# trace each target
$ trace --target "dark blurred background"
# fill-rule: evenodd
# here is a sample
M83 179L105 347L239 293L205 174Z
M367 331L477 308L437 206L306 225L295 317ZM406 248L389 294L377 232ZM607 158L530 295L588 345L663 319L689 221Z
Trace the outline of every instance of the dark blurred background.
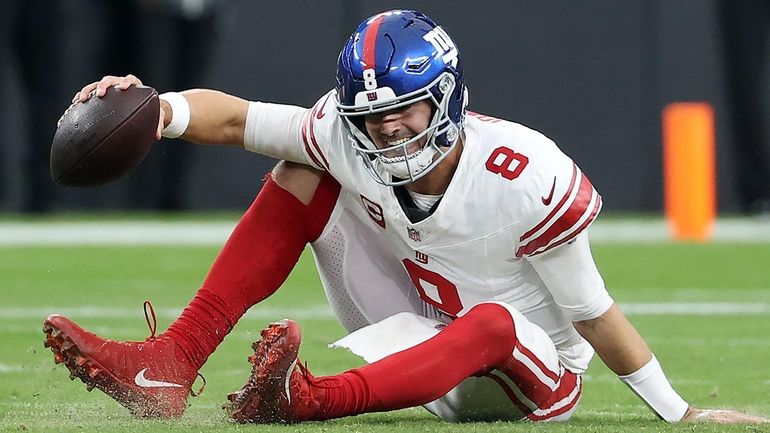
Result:
M37 212L92 209L175 210L243 209L249 204L274 161L240 150L191 145L177 140L158 143L139 169L124 179L100 188L74 189L53 185L48 174L48 152L56 121L78 89L104 75L133 73L161 92L196 87L216 88L251 99L308 106L333 86L337 53L358 22L374 13L396 7L421 9L444 26L460 49L474 111L520 122L548 134L581 166L604 197L605 211L656 212L662 211L661 110L668 102L705 101L714 105L717 120L718 196L720 212L770 212L770 143L767 136L766 28L770 25L770 8L765 0L607 0L431 1L139 0L1 0L0 13L0 212Z

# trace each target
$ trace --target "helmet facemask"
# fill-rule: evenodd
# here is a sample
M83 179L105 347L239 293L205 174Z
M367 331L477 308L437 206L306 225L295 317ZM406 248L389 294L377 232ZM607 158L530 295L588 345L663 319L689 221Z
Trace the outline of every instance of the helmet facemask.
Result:
M441 162L451 151L459 140L462 124L453 123L449 114L449 104L456 91L457 84L453 75L448 72L443 72L426 87L397 97L390 92L390 97L380 99L375 103L357 104L348 106L338 103L337 110L356 140L352 144L355 151L359 154L368 172L379 183L390 186L403 185L420 179ZM406 107L422 100L429 100L433 107L433 113L427 128L404 142L381 149L377 148L367 133L363 120L363 116ZM409 154L408 150L411 145L425 137L426 144ZM387 95L387 88L382 93Z

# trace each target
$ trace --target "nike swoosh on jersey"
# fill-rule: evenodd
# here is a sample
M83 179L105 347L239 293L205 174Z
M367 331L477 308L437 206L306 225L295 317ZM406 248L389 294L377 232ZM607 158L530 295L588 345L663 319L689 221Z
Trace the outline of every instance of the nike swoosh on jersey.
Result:
M553 198L554 192L555 191L556 177L554 177L554 180L549 194L547 197L543 197L541 198L544 205L549 206Z
M329 95L327 95L327 96L322 103L319 108L316 115L316 118L320 120L321 119L325 116L326 113L323 111L327 101L329 97Z
M145 376L146 368L137 373L135 377L135 381L136 385L146 388L172 387L182 387L182 385L169 382L159 381L147 379Z

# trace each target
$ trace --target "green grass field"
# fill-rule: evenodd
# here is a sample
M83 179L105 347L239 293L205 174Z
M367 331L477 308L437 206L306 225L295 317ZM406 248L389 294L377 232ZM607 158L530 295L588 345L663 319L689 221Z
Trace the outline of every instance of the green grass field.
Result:
M569 424L491 423L451 424L439 421L421 408L292 426L241 426L228 423L220 408L228 392L238 388L247 377L249 346L265 323L286 316L297 319L305 331L301 354L316 375L334 373L361 364L354 355L325 346L345 334L327 308L310 254L305 254L289 280L272 299L251 309L201 371L209 383L201 397L190 399L190 407L182 419L174 421L134 421L125 409L97 390L89 394L80 381L70 381L65 367L54 364L50 350L43 348L41 325L47 313L62 312L98 334L117 339L143 339L148 333L142 312L142 301L151 299L159 316L159 328L164 330L195 292L219 249L211 246L1 246L0 251L0 420L0 431L157 432L239 431L406 432L435 431L457 432L560 431L580 432L607 431L736 431L747 432L770 431L770 427L667 425L655 419L645 406L596 358L587 374L581 406ZM707 245L641 242L594 244L595 257L611 293L628 311L633 322L648 340L679 392L695 406L734 408L769 417L770 413L770 243L712 243Z

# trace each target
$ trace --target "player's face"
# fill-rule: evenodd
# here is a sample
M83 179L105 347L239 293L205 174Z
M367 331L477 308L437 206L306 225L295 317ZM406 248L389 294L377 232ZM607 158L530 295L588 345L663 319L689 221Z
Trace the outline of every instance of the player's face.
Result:
M395 146L408 140L422 132L428 127L432 113L431 105L428 101L422 100L408 106L384 112L365 116L365 124L367 131L373 142L379 149ZM423 137L410 145L406 152L410 154L425 146L428 137ZM394 151L393 155L384 154L387 158L402 155L401 151Z

